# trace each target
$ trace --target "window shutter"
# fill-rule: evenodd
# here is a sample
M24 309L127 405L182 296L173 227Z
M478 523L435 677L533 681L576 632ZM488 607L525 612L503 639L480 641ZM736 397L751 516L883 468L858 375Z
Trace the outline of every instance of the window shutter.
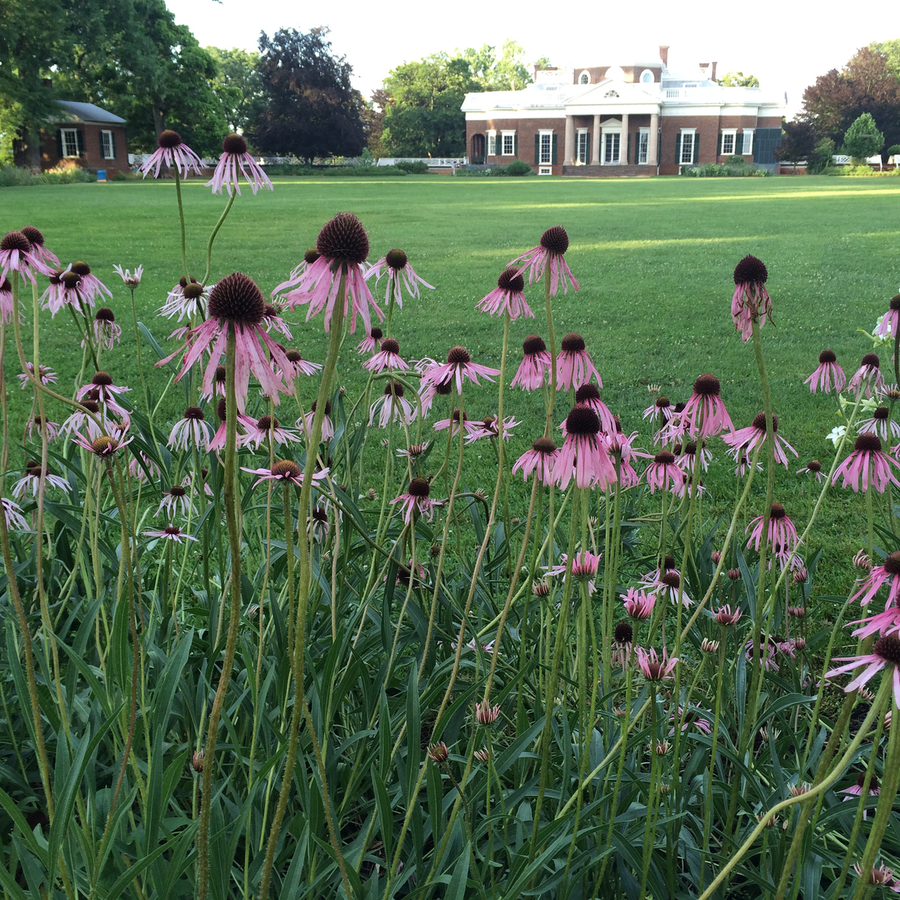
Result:
M112 157L114 160L117 156L116 143L115 138L115 134L112 130L110 133L111 139Z
M592 158L591 151L591 134L587 133L586 137L585 158L585 164L588 165L590 164Z
M62 159L64 155L64 151L62 135L62 130L58 128L56 134L57 152L58 158Z
M734 153L737 155L741 155L743 150L743 133L738 133L735 137L735 142Z
M626 146L625 163L628 164L631 162L632 155L631 154L631 134L629 133L626 139Z
M535 138L534 160L535 164L540 164L540 137L536 133Z
M675 160L677 165L681 166L681 150L682 136L680 132L676 138L676 158Z
M80 129L76 131L78 153L79 157L85 157L85 152L84 133Z
M551 164L555 165L557 164L558 142L558 137L556 133L552 133L551 152Z
M695 166L698 161L699 139L698 141L699 136L695 131L693 138L693 156L692 161Z
M518 137L517 133L514 133L513 138L513 155L517 157L518 155Z
M721 131L720 131L718 139L717 156L721 155L722 153L723 139L723 135Z

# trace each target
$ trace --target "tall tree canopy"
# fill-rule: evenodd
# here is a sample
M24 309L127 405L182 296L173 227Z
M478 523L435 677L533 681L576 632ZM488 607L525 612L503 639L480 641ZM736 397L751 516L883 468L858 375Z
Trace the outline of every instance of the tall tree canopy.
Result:
M502 52L498 59L495 46L484 44L480 49L468 48L463 51L456 50L455 56L465 59L469 64L471 79L483 90L520 90L532 81L531 73L525 60L524 49L513 40L506 40L503 45Z
M228 50L208 46L206 50L217 65L217 73L213 80L214 91L222 109L222 114L230 131L242 133L250 127L254 126L257 118L265 106L265 96L261 77L259 71L259 54L235 48Z
M875 45L859 49L840 72L833 68L804 91L803 106L799 118L814 125L820 138L830 138L838 144L842 143L845 133L852 123L864 113L871 114L884 134L885 146L900 143L900 78L893 67L891 53L895 42L884 42L884 51Z
M718 82L725 86L748 87L759 87L760 85L758 78L752 74L746 75L740 71L726 73Z
M334 55L326 38L329 29L321 27L304 34L292 29L281 29L270 38L263 32L259 38L260 58L259 68L265 97L265 107L257 118L252 137L259 151L277 155L296 155L310 162L317 157L358 155L365 145L365 130L362 115L365 106L361 95L351 85L352 69L344 57Z

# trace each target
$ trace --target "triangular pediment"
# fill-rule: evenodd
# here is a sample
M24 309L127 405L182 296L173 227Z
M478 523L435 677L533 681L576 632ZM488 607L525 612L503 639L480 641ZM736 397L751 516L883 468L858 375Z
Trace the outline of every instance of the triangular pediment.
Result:
M660 99L658 91L650 92L646 86L639 83L631 83L616 79L605 79L596 84L582 89L579 93L574 93L568 98L567 107L576 106L590 106L607 105L614 106L618 104L631 106L635 104L659 104Z

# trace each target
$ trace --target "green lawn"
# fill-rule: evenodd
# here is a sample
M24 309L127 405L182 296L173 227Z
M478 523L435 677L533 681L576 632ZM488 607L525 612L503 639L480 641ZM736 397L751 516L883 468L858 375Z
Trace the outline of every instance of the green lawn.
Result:
M833 347L849 376L871 344L856 328L871 329L898 288L896 257L900 178L654 179L456 179L445 177L386 179L281 179L272 192L240 196L220 234L213 258L214 278L239 269L256 278L266 293L287 277L328 217L352 209L370 231L372 261L394 246L404 248L418 273L438 289L405 306L394 327L405 358L443 357L451 344L465 343L476 362L498 364L502 324L473 310L508 261L536 244L545 227L564 224L572 242L566 258L582 289L555 302L556 333L581 332L604 380L604 398L629 430L641 426L640 413L649 402L646 384L658 382L673 400L686 399L695 376L708 371L717 375L736 426L746 425L761 405L753 352L735 333L729 312L734 264L748 252L767 263L776 327L763 330L765 350L783 434L799 450L801 463L814 456L830 461L831 444L823 438L836 422L831 400L811 396L803 384L823 347ZM2 231L36 224L62 260L84 259L115 292L113 307L125 333L124 343L104 360L117 382L138 386L128 294L112 271L113 264L145 267L138 312L161 340L175 325L152 317L181 273L175 184L147 182L3 189L0 210ZM198 181L184 186L192 272L202 275L206 238L225 204ZM42 360L58 370L62 390L70 389L81 359L68 317L44 315ZM862 504L842 496L823 526L834 534L821 538L826 547L862 530L854 514ZM534 331L546 336L541 290L528 292L538 319L513 322L511 372L519 364L521 339ZM524 420L517 452L539 432L540 400L516 394L510 400L511 412ZM320 319L295 328L295 344L308 359L320 360L326 348ZM11 390L13 438L29 412L23 393ZM492 390L471 391L470 417L490 413ZM795 478L781 473L778 491L791 495ZM361 374L343 373L352 390L363 383ZM719 456L720 477L730 477L731 466ZM171 409L180 412L175 392Z

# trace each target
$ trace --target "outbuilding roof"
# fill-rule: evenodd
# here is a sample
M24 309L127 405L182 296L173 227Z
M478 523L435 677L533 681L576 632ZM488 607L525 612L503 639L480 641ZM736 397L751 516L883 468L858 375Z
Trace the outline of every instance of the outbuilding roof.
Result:
M96 124L113 124L124 125L126 120L92 103L60 100L56 101L62 112L57 121L64 122L76 122Z

